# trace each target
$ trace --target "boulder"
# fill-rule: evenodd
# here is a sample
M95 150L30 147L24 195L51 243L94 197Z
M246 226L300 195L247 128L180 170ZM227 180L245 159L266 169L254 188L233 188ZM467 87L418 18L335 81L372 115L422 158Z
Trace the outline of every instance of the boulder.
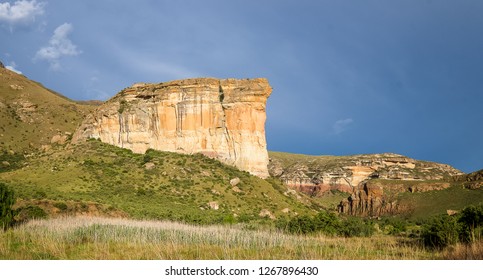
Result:
M234 178L230 180L230 185L234 187L238 185L240 183L240 179L237 177Z
M267 217L273 220L277 218L267 209L262 209L259 214L260 217Z
M219 205L218 202L214 201L210 202L207 203L208 207L209 207L214 210L218 210L219 209Z

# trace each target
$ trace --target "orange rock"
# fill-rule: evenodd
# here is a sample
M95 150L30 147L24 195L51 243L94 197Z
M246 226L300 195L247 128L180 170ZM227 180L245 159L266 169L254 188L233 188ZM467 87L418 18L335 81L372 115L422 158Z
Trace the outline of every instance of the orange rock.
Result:
M265 136L266 102L272 90L267 80L262 78L241 80L231 79L198 78L155 84L147 84L139 83L122 91L98 108L96 112L88 117L73 136L73 143L92 138L99 139L103 142L129 149L137 153L143 153L148 149L152 149L190 154L201 153L263 178L268 177L268 156Z

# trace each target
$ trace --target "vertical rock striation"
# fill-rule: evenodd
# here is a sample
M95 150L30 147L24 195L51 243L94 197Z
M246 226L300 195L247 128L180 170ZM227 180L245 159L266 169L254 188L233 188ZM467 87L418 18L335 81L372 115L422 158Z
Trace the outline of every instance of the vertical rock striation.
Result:
M265 136L266 102L272 90L267 80L262 78L241 80L235 79L198 78L155 84L140 83L123 90L114 97L99 107L99 109L85 120L73 137L73 143L92 138L99 139L103 142L129 149L137 153L143 153L148 149L152 149L190 154L201 153L263 178L268 177L268 156Z

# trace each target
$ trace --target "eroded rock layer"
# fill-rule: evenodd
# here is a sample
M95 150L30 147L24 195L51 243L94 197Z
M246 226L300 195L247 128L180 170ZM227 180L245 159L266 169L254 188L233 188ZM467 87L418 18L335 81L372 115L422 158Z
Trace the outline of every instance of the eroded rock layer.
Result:
M319 195L331 190L336 190L349 193L354 193L362 182L371 179L382 179L396 181L407 181L416 182L431 180L439 180L456 175L462 174L462 172L448 165L430 162L416 160L400 155L390 153L347 156L320 156L292 155L283 153L271 152L270 159L269 170L271 175L279 178L287 185L292 188L314 196Z
M129 149L137 153L143 153L148 149L152 149L190 154L201 153L263 178L268 177L268 156L265 136L266 102L272 90L267 80L262 78L241 80L235 79L198 78L155 84L136 84L122 91L104 104L93 114L88 117L74 135L73 143L90 138L99 139L103 142Z
M406 181L399 180L395 181L384 179L372 179L360 183L354 190L348 198L341 201L338 206L338 212L350 215L376 217L384 215L393 215L409 211L409 205L399 203L398 194L406 192L424 192L442 190L450 187L450 183L443 181L416 181L412 180Z

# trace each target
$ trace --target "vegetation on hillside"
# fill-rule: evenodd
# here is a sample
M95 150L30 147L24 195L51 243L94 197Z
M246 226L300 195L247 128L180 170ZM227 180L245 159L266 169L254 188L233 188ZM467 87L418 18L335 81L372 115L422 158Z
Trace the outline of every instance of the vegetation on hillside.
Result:
M13 205L15 201L14 197L14 193L4 184L0 182L0 230L6 230L13 224L14 212L12 208Z
M58 144L52 138L56 136L69 138L73 133L85 116L97 106L84 103L78 103L42 86L41 84L30 80L23 76L6 69L0 68L0 155L6 153L13 153L21 155L28 154L41 148L47 149ZM0 163L0 169L2 164L3 160Z
M162 219L183 221L200 224L246 222L258 220L270 223L269 212L276 217L313 213L321 208L305 196L291 193L278 181L273 179L263 180L200 154L194 155L187 155L149 150L144 154L135 154L129 150L116 147L93 140L72 148L47 152L30 159L27 166L0 174L0 178L11 186L21 200L50 200L61 203L96 203L120 210L132 217L142 219ZM236 186L232 186L229 181L237 177L241 180ZM66 212L66 207L56 207L56 212Z
M447 189L415 193L403 193L398 196L398 200L401 205L410 210L408 212L400 215L411 220L426 220L432 217L440 215L447 215L447 211L459 211L470 205L476 205L483 202L483 188L477 189L470 189L464 188L461 184L457 183Z
M476 206L471 205L465 208L459 213L456 215L451 216L447 215L439 216L426 223L423 228L422 238L426 246L437 248L442 248L459 243L476 243L482 241L483 233L483 204Z

